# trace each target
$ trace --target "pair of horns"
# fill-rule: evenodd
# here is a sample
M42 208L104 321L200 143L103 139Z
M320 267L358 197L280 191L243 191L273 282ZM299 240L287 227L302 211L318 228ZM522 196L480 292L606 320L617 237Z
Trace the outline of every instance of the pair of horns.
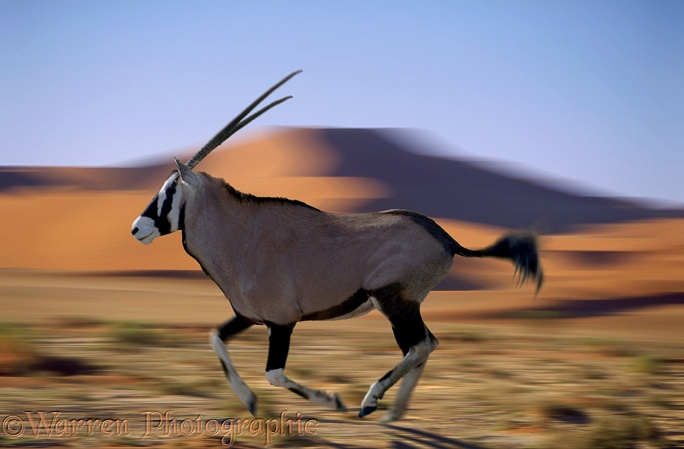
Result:
M247 115L254 109L268 96L296 75L302 72L301 69L290 74L284 78L265 92L232 120L222 129L193 156L186 164L188 168L192 169L208 155L213 150L220 145L232 135L252 121L273 107L293 97L291 96L286 96L271 103L249 116Z

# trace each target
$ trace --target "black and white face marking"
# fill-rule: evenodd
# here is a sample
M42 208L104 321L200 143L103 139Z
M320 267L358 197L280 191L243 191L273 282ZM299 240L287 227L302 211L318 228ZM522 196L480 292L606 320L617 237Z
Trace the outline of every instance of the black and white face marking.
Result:
M174 232L178 230L182 224L181 219L182 212L181 201L182 195L179 186L179 175L177 171L174 171L164 184L159 192L153 199L145 210L132 224L132 234L139 241L144 244L150 244L156 237Z

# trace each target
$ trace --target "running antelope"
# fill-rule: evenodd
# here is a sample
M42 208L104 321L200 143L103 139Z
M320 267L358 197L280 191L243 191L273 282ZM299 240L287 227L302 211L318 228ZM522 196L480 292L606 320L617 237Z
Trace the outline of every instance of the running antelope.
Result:
M339 396L305 386L284 375L291 334L299 321L343 319L361 316L377 308L389 321L403 358L396 366L371 385L361 404L359 418L373 412L386 391L403 378L396 400L382 420L391 421L402 415L430 354L439 343L422 320L420 306L425 297L449 272L455 255L466 257L494 257L512 260L521 285L529 277L536 279L538 291L543 279L535 236L527 233L509 234L482 250L470 250L460 245L431 219L415 212L398 210L359 214L337 214L324 212L299 201L279 198L258 197L240 192L222 180L192 169L210 152L238 130L270 108L290 98L285 97L248 116L267 96L299 72L294 72L267 91L234 119L185 164L176 159L177 167L145 210L132 224L132 233L140 243L149 244L158 236L181 230L184 248L218 286L232 305L235 316L210 332L210 343L217 354L231 388L251 414L256 414L257 398L236 372L225 344L237 334L255 324L267 325L269 338L265 375L272 385L286 388L314 403L341 410L346 409Z

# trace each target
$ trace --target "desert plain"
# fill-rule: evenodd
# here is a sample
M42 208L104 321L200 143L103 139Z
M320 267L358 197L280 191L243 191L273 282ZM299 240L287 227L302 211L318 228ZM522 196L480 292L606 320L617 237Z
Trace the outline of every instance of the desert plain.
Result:
M395 396L394 388L387 393L378 411L362 420L355 417L367 387L401 359L388 322L376 311L355 320L300 323L294 332L286 373L298 382L338 392L350 410L336 413L309 403L290 392L270 386L263 375L267 349L266 328L256 326L239 335L228 347L238 371L260 398L257 416L250 416L230 390L206 337L210 329L233 315L229 302L186 253L176 232L144 247L129 235L131 222L145 207L172 168L170 161L138 168L5 168L0 171L0 236L0 447L48 447L259 448L263 447L497 449L502 448L684 448L684 218L680 210L666 212L641 204L556 192L529 179L519 181L470 162L459 166L459 180L437 176L433 158L394 148L396 136L376 155L366 132L331 133L318 130L279 130L219 149L198 167L249 193L298 199L321 209L337 212L355 212L393 207L413 209L431 216L465 247L484 247L512 228L529 226L539 231L545 285L536 297L530 284L517 288L509 262L457 258L448 279L423 302L423 317L441 344L431 357L405 417L386 425L378 421ZM376 177L354 151L379 159ZM447 205L463 201L464 214L454 213ZM393 158L381 151L397 151Z

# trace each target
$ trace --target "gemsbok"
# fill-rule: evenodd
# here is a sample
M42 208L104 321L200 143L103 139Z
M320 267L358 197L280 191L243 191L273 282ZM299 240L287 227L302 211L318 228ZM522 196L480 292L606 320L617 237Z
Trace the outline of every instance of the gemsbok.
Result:
M299 70L286 77L263 94L227 125L185 164L175 159L177 166L148 206L132 224L132 234L141 243L150 244L156 237L181 230L184 248L219 287L232 306L235 316L210 332L210 343L219 358L229 384L241 402L252 414L256 413L257 397L237 374L225 344L237 334L255 324L265 325L268 329L269 346L265 374L270 384L288 389L314 403L340 410L347 410L338 395L305 386L284 375L291 334L299 321L355 318L376 309L388 319L403 358L396 366L371 385L361 404L359 418L372 413L387 390L403 378L403 382L395 400L382 421L390 421L401 417L430 354L439 342L425 325L420 312L421 303L428 294L449 272L455 255L466 257L495 257L513 261L520 285L528 278L536 279L538 292L543 280L535 234L524 232L507 234L485 249L473 250L461 246L433 220L416 212L404 210L389 210L375 213L339 214L322 211L296 200L255 196L238 191L223 180L192 170L207 154L248 123L269 109L291 97L282 98L249 115L271 93L296 75Z

